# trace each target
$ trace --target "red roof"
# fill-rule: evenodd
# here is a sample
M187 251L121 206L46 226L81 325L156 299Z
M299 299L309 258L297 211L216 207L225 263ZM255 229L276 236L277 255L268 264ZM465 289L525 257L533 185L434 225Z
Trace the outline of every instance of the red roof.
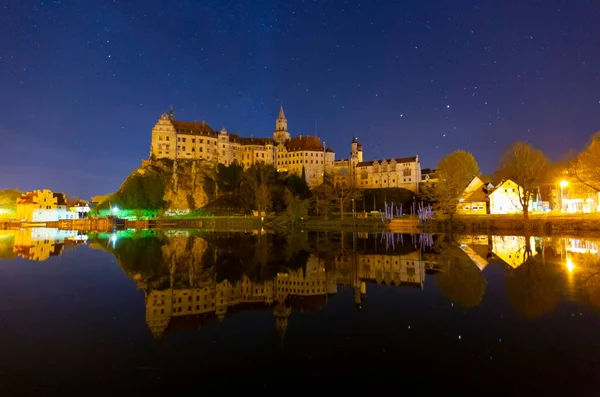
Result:
M35 192L29 192L25 194L22 194L20 198L18 199L17 200L17 204L29 204L33 203L34 197L37 197L37 191Z
M311 136L298 136L291 139L285 143L286 148L288 152L301 151L323 151L324 149L321 143L320 138Z
M218 136L218 132L214 130L207 124L203 120L201 123L195 122L190 122L171 120L172 123L175 128L177 133L186 134L198 135L202 135L216 137Z

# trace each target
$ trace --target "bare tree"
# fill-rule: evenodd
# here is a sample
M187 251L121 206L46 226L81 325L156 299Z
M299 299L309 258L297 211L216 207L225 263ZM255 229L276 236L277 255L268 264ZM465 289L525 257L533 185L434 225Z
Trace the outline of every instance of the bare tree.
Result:
M586 150L582 152L578 155L576 160L571 163L573 172L577 179L584 184L596 191L600 191L600 132L597 132L592 138L592 139Z
M338 202L340 207L341 219L345 218L344 217L344 209L347 205L349 203L353 200L360 199L362 195L361 191L352 187L348 187L344 185L339 186L334 188L334 193Z
M526 222L529 218L529 203L533 199L535 192L546 173L549 166L549 161L541 150L533 148L531 145L523 142L516 142L506 150L501 159L501 168L500 175L515 182L518 186L518 197Z
M459 201L465 189L473 179L474 177L479 175L479 168L477 163L472 154L462 150L458 150L446 156L437 166L435 177L438 181L431 193L431 197L436 203L437 211L448 214L451 220L456 212Z

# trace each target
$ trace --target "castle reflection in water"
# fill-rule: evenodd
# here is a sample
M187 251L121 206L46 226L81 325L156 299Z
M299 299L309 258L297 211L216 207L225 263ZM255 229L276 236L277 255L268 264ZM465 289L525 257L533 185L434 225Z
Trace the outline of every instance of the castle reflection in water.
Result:
M556 237L535 237L486 235L470 236L339 233L294 233L284 236L258 232L242 234L204 234L199 231L129 231L110 234L89 234L53 229L22 229L10 231L0 231L0 258L19 257L40 261L62 254L71 247L86 243L92 248L110 251L124 270L145 294L145 316L148 327L156 339L176 329L197 329L212 319L221 319L236 312L250 310L272 310L279 338L283 339L288 327L288 319L293 311L313 311L322 309L340 287L349 286L353 291L354 305L360 310L367 295L367 284L374 283L395 287L414 287L423 289L428 278L436 277L441 290L449 283L464 283L449 289L447 298L468 308L478 305L485 294L485 279L482 273L491 262L504 263L509 271L517 272L526 266L551 270L564 276L566 286L559 287L569 296L586 296L591 303L600 302L600 260L598 251L600 240ZM520 277L529 277L530 271L509 277L518 288L529 288L526 280L520 285ZM536 301L519 303L518 291L513 300L517 306L535 307ZM538 271L532 277L551 280ZM553 308L540 307L538 314ZM547 296L539 302L551 301ZM463 292L466 296L454 296Z

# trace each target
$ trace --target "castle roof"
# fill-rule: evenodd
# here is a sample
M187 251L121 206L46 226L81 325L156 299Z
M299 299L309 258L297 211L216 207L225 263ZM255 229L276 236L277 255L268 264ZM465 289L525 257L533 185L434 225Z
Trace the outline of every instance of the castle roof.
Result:
M275 143L274 142L272 138L263 138L245 137L241 137L240 136L239 141L242 145L259 145L261 146L272 145Z
M312 136L298 136L291 139L285 142L286 149L290 152L299 151L323 151L323 147L321 143L320 138Z
M189 122L183 121L171 120L172 124L176 130L177 133L185 134L198 135L212 136L214 137L218 136L218 132L214 130L207 124L203 120L201 123L195 122Z
M390 161L394 161L397 163L409 163L416 162L418 157L414 156L413 157L395 158L394 158L387 160L388 159L374 160L361 162L357 164L357 167L370 166L371 166L376 162L380 163L380 164L385 161L388 163L392 162Z
M326 152L329 153L334 153L334 151L331 147L327 147Z

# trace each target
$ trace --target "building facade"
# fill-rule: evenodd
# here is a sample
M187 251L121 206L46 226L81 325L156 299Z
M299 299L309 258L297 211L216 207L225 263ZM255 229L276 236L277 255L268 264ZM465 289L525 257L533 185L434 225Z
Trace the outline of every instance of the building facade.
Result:
M523 209L519 197L520 186L510 179L502 182L489 193L490 214L511 214L522 213ZM533 201L530 201L529 208L533 208Z
M474 177L462 194L457 205L457 214L475 214L480 215L487 214L487 191L484 183L479 177Z
M367 189L390 188L404 188L418 193L421 180L421 168L418 157L396 158L368 161L363 161L363 148L355 136L352 141L349 159L335 161L335 151L315 136L292 136L288 130L288 122L282 106L275 122L275 130L270 137L241 137L237 134L230 134L224 128L220 131L213 130L206 122L189 122L175 120L173 111L162 115L152 130L151 156L158 158L213 161L226 165L236 162L240 164L246 169L256 164L271 164L280 172L286 172L300 176L304 173L307 184L313 188L323 183L325 175L332 175L334 185Z
M24 194L17 200L16 213L16 219L26 222L47 222L68 219L79 219L79 212L72 211L68 205L64 193L54 193L50 190L44 190L37 190Z
M386 159L366 161L363 160L363 149L362 145L358 143L358 138L354 137L352 141L350 155L349 159L344 159L334 162L334 184L339 187L347 186L362 189L404 188L418 194L421 181L421 167L419 161L418 156L411 157Z
M292 138L288 130L288 124L282 106L275 123L275 130L271 137L262 138L248 137L241 137L237 134L230 134L224 128L217 132L204 122L189 122L174 120L174 111L162 115L152 130L151 156L158 158L165 158L173 160L206 160L228 165L236 162L246 169L256 164L271 164L280 172L286 172L300 176L304 172L308 186L315 187L322 183L325 173L332 173L335 155L333 149L327 147L318 137L301 135Z

